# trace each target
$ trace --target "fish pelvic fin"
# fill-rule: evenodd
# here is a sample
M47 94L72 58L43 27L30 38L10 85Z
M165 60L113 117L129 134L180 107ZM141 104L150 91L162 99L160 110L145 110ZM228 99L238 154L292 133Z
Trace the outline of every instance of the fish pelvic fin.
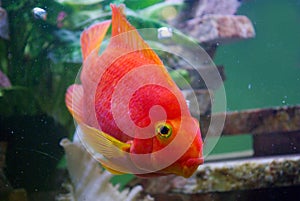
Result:
M107 20L100 23L97 23L91 26L82 32L81 37L81 44L83 60L84 61L90 53L94 50L99 50L101 44L106 34L111 22L111 20Z
M154 63L160 65L164 65L158 56L152 49L142 38L136 29L136 28L131 25L127 20L124 13L125 6L122 3L119 7L111 3L112 15L112 39L113 39L110 44L112 46L116 48L122 48L124 51L124 53L138 52L142 54L144 57L154 61Z

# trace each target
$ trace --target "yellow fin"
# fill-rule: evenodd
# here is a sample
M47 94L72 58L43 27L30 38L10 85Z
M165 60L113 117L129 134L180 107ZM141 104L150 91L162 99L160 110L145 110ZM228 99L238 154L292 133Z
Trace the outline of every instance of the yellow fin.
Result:
M126 173L114 170L115 169L110 168L107 166L103 164L101 164L106 170L113 174L118 175L126 174Z
M80 123L79 125L82 132L80 133L83 141L90 147L92 148L92 150L103 155L106 159L112 158L123 157L125 153L129 151L131 145L127 143L122 142L111 136L95 128L89 126L83 123Z

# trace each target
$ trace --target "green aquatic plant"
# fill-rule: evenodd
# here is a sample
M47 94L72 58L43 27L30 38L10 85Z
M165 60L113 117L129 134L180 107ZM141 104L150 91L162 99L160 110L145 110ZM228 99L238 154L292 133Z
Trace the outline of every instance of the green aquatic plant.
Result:
M2 7L8 12L9 34L9 40L5 39L0 39L0 54L1 62L0 70L8 77L12 84L11 88L0 88L1 115L8 116L15 114L20 114L33 115L42 113L46 113L71 131L73 130L72 120L65 107L64 100L65 89L75 80L76 75L80 68L81 64L80 35L83 29L93 23L107 19L111 17L111 12L109 8L109 3L123 3L127 6L126 13L132 24L138 28L158 28L167 25L166 20L161 13L164 9L173 8L179 9L181 4L177 3L170 3L160 0L140 1L137 7L136 0L117 0L113 1L99 0L80 1L70 0L43 1L43 2L37 0L33 1L25 0L12 3L7 0L2 0ZM46 13L45 18L37 18L33 13L33 8L37 7L43 9Z
M51 50L55 49L60 44L58 38L55 33L58 29L56 25L56 15L58 15L58 11L63 9L62 5L51 1L44 5L37 1L21 1L13 3L9 1L2 1L2 7L7 10L9 27L9 39L0 39L0 46L3 51L0 52L1 62L0 70L9 78L12 86L7 88L0 88L1 92L0 102L1 102L1 116L24 115L36 115L45 113L52 117L63 125L67 125L70 121L63 106L64 99L63 95L65 90L64 89L68 84L72 82L74 75L76 75L76 69L72 68L70 63L63 62L55 63L49 58L51 54ZM37 6L47 8L51 10L51 16L49 13L46 20L35 19L31 10Z

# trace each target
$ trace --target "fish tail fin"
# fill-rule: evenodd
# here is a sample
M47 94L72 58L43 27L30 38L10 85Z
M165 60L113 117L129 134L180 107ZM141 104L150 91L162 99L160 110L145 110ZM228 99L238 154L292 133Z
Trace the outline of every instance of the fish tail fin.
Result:
M94 50L96 49L97 50L99 49L102 42L110 25L111 21L112 20L108 20L100 23L95 24L84 30L81 36L81 43L83 60L85 60L90 53Z
M83 122L82 107L83 89L81 85L76 84L72 84L67 90L65 98L66 105L68 109L74 118L77 122Z

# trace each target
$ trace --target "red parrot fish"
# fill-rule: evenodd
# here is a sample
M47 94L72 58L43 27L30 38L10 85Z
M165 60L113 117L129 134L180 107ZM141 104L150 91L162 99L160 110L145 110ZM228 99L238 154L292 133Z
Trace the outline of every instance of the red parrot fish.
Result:
M84 30L81 36L81 44L83 59L83 65L80 76L80 84L74 84L69 87L66 94L66 106L76 121L79 129L78 134L86 148L101 165L114 174L134 174L141 177L149 177L176 174L187 178L191 176L203 161L202 149L203 145L198 121L192 117L182 93L171 78L159 57L142 38L136 29L125 18L123 5L118 6L111 4L112 19L95 24ZM109 28L112 23L110 40L104 51L99 55L100 46Z

